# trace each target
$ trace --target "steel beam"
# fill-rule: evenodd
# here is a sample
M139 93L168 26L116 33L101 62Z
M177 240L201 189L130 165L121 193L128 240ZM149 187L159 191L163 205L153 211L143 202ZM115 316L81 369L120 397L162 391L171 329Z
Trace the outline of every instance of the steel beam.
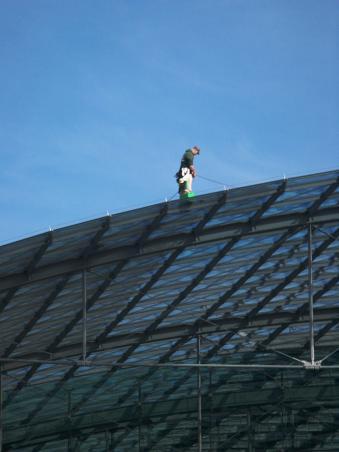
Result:
M57 297L64 289L69 281L72 275L66 275L61 281L60 280L47 298L38 310L15 338L13 342L9 345L2 356L3 357L8 357L17 347L33 328L39 320L44 314L54 301Z
M85 364L86 360L87 352L87 271L83 269L82 280L82 291L83 313L83 327L82 348L82 358Z
M3 365L0 361L0 452L2 452L3 448L3 443L4 443L3 439L4 435L3 431L4 427L3 428L4 424L3 415L4 415L3 410Z
M314 337L314 318L313 295L313 267L312 244L312 225L313 224L309 223L308 228L308 285L309 307L309 315L310 337L310 362L313 366L315 362Z
M39 248L27 266L24 270L22 274L26 280L30 281L35 270L39 262L42 258L45 253L52 242L53 238L52 232L48 232ZM0 315L6 307L13 298L20 287L20 285L14 285L16 286L11 286L7 288L8 292L7 293L0 303Z
M197 418L198 430L197 428L198 433L197 440L198 448L198 452L202 452L202 446L203 448L202 441L202 391L201 386L202 382L201 377L201 369L199 366L197 369ZM201 339L200 335L198 332L197 339L197 364L200 365L200 357Z

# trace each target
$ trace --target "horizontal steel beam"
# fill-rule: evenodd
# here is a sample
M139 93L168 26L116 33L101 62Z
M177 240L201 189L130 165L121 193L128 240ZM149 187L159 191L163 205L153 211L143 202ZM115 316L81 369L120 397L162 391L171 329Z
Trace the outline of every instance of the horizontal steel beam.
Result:
M66 367L67 366L72 366L90 368L106 369L119 368L169 368L216 368L221 369L225 368L258 370L265 369L308 369L312 367L307 365L275 364L230 364L208 363L197 364L195 363L179 363L175 362L157 363L151 361L128 363L111 362L98 360L93 363L81 360L22 360L10 358L0 358L0 363L13 362L20 362L23 364L47 364ZM313 368L319 370L320 368L335 369L339 366L315 366Z
M255 328L260 328L265 326L274 327L280 327L303 324L308 322L308 313L301 311L299 312L285 312L260 314L254 318L244 330ZM143 332L137 333L132 334L126 334L109 337L101 343L100 350L98 351L96 343L87 342L87 350L89 354L92 350L98 352L108 350L124 347L140 342ZM232 318L216 319L208 323L202 324L199 330L200 335L206 335L218 333L224 333L230 330L238 330L245 319L241 317L239 318ZM167 340L171 340L183 337L189 337L191 334L191 325L183 324L179 324L174 326L159 328L144 343L150 343ZM82 343L77 343L59 347L49 356L55 359L64 359L79 356L82 350ZM9 362L4 366L4 370L11 370L16 368L23 367L19 360L42 360L46 357L46 353L34 352L28 354L13 356L13 361ZM314 314L317 322L331 321L333 318L337 318L339 314L339 308L323 308L321 309L315 309ZM15 362L16 358L19 361Z
M339 221L339 213L337 208L326 208L314 213L310 217L303 213L299 213L279 215L272 217L260 219L253 225L248 224L247 221L243 222L221 225L200 230L198 235L192 232L188 233L182 233L147 241L140 246L135 244L128 246L117 247L110 250L95 253L89 256L85 260L83 257L65 260L52 264L36 268L33 273L27 275L26 272L10 275L0 278L0 292L23 285L66 274L72 272L79 272L86 269L119 261L123 259L155 254L162 252L171 250L181 246L186 242L191 240L193 245L203 245L210 242L215 242L222 241L236 237L240 235L244 236L256 234L277 232L291 227L305 225L310 221L315 224L334 223Z

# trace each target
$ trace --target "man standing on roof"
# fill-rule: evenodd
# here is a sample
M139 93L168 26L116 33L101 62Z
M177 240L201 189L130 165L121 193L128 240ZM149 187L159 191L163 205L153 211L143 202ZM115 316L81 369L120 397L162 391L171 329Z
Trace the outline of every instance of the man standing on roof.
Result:
M177 181L179 185L179 194L182 195L192 193L192 181L195 176L196 178L196 170L193 164L194 159L195 155L200 154L200 148L197 146L195 146L190 149L186 150L181 160L180 168L176 175Z

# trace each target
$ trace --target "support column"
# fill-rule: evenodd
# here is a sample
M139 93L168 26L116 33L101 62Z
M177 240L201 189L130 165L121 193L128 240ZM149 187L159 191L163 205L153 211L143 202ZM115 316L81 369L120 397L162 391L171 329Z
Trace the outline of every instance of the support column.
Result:
M142 426L142 398L141 389L141 385L139 382L138 391L138 451L141 452L142 450L142 430L141 432Z
M312 244L312 227L313 229L312 223L309 223L308 228L308 291L309 305L310 337L310 358L311 364L315 363L314 339L314 321L313 298L313 267Z
M109 433L106 429L105 431L105 452L109 452L110 448Z
M72 422L72 407L71 390L68 390L67 393L67 413L69 426L68 429L68 440L67 451L69 452L73 452L73 441Z
M85 268L82 273L82 290L83 312L83 328L82 349L82 359L85 365L86 362L87 348L87 272Z
M3 366L1 362L0 363L0 452L2 452L3 448L3 383L2 368Z
M248 439L248 452L252 452L253 450L253 439L252 422L252 418L250 409L248 409L247 414L247 421Z
M213 404L212 383L212 373L213 369L209 367L209 387L208 391L209 409L209 443L210 451L214 451L213 443L214 445L213 428L214 417L213 408Z
M202 452L202 404L201 383L201 369L199 366L197 369L197 384L198 414L198 420L197 418L198 424L198 452ZM198 331L197 340L197 364L200 364L200 356L201 338L199 333Z

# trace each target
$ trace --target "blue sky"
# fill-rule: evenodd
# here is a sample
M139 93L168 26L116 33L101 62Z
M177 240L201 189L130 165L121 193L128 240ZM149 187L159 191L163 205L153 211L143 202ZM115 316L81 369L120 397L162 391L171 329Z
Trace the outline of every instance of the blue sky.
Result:
M338 168L339 122L339 0L1 0L0 7L0 207L1 211L0 244L80 220L163 201L176 193L174 174L184 150L198 143L203 151L196 161L198 174L233 187L274 179ZM223 188L197 177L193 187L198 194Z

